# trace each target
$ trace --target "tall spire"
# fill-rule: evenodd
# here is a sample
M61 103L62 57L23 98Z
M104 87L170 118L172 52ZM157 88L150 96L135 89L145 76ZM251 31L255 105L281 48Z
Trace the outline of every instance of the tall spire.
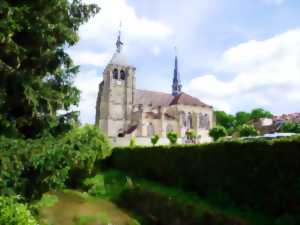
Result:
M177 53L177 49L175 46L175 64L173 78L172 91L172 95L175 96L179 95L181 92L182 84L181 86L180 75L178 69L178 60Z
M122 49L123 42L121 40L121 27L122 25L120 21L120 23L119 30L117 42L116 41L117 52L120 53Z

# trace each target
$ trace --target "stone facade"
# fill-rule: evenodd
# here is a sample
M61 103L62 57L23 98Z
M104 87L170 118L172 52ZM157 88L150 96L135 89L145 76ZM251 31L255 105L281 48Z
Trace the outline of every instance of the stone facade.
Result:
M166 137L168 131L175 131L179 136L179 142L186 143L186 131L193 128L199 135L198 142L207 142L211 140L208 135L208 131L214 124L213 108L197 99L181 91L181 84L178 69L177 55L175 61L174 75L172 87L172 94L135 89L135 67L128 64L126 56L122 52L122 43L119 36L117 42L117 50L103 72L103 80L99 85L99 89L96 107L96 125L112 140L114 145L128 145L130 139L134 136L137 140L138 144L150 144L150 139L155 133L160 136L160 144L168 143Z

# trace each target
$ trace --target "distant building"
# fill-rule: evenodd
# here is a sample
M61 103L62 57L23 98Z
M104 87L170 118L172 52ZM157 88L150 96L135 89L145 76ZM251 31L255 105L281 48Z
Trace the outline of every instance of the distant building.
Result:
M103 75L103 81L100 83L96 107L96 124L108 137L112 139L115 145L127 145L132 137L136 138L138 144L150 144L150 139L155 133L160 136L160 144L168 143L166 136L167 132L174 131L179 135L179 142L185 142L187 130L192 129L196 131L199 135L199 142L209 141L211 140L208 134L209 129L214 125L213 107L206 104L197 98L182 92L182 86L178 66L178 59L176 55L175 59L174 72L173 77L172 90L171 94L167 93L137 89L135 85L135 74L136 68L129 64L126 57L122 51L122 44L120 32L116 44L117 48L111 60L104 70ZM155 79L152 84L155 85Z

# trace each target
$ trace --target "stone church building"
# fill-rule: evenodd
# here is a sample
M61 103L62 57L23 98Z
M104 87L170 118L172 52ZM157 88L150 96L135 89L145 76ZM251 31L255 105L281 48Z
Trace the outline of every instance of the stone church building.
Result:
M172 93L167 93L137 89L135 84L136 82L135 74L136 68L128 63L127 58L122 51L123 44L121 40L120 31L118 37L116 44L117 49L112 58L104 70L103 75L103 80L99 85L99 89L96 106L96 124L112 141L113 145L128 145L131 138L136 138L137 144L151 144L150 139L155 133L160 136L159 144L164 144L168 143L166 136L167 132L172 131L176 132L179 138L178 143L187 143L186 131L193 129L198 133L197 142L206 142L211 140L208 134L209 129L214 125L213 107L204 103L197 98L182 92L182 86L178 69L178 60L176 55L175 60L172 88Z

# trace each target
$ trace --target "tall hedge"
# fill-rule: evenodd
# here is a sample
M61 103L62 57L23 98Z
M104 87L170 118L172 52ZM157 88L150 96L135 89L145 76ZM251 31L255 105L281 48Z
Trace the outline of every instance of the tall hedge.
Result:
M282 215L288 213L300 213L300 138L269 141L245 142L222 142L200 145L185 145L147 147L123 148L115 148L109 162L111 167L126 171L132 175L140 176L158 181L168 185L178 186L198 193L202 196L209 197L221 196L238 206L249 207L263 210L274 215Z

